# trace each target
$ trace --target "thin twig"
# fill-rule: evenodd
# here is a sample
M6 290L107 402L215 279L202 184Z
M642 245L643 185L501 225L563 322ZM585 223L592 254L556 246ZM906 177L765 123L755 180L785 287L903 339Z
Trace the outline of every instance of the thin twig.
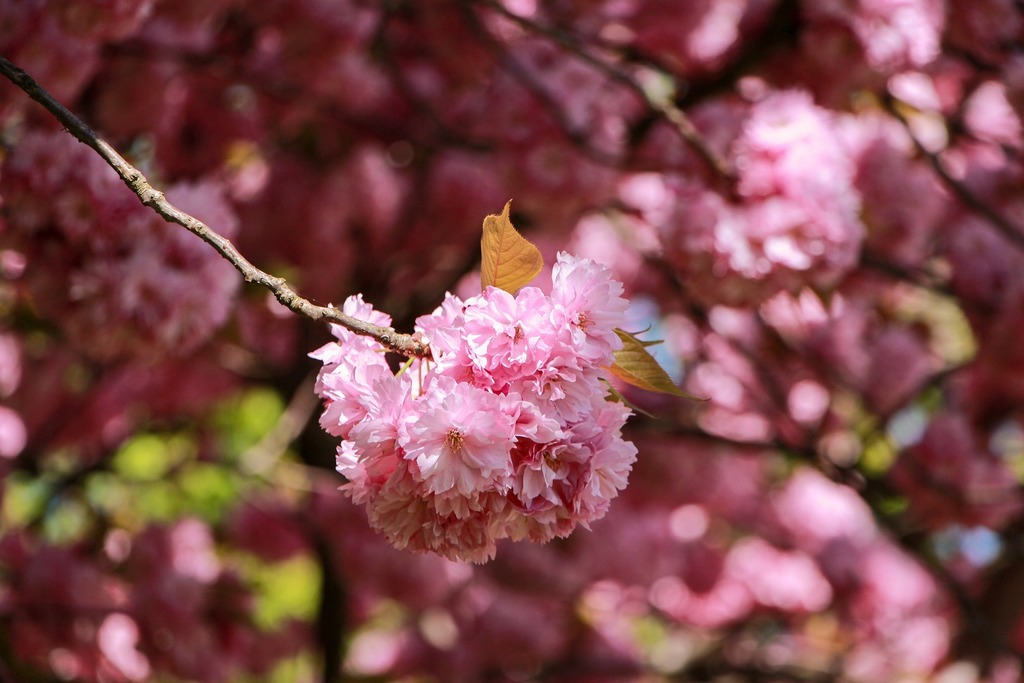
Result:
M943 183L966 208L982 217L1017 248L1024 249L1024 232L1007 218L975 194L967 187L952 176L944 166L939 156L927 149L912 131L910 123L899 109L896 98L887 97L885 101L886 108L903 126L919 154L926 159Z
M522 84L537 100L548 113L556 125L570 141L592 160L603 165L614 167L620 166L623 161L622 155L599 147L591 141L585 127L577 126L570 118L556 96L533 75L528 67L513 55L493 36L468 4L460 3L460 8L463 18L484 47L491 53L499 67L503 69Z
M378 56L379 60L393 83L397 92L402 96L415 113L431 124L430 138L435 141L479 152L487 152L494 149L493 141L476 139L467 131L456 131L451 128L428 97L420 94L407 73L401 67L397 60L395 47L388 35L389 25L397 9L386 5L382 10L371 40L370 47L371 53Z
M357 334L372 337L388 349L409 356L423 356L427 354L426 344L410 335L396 332L393 328L386 328L349 316L337 308L318 306L301 297L281 278L270 275L256 267L244 257L230 241L191 215L175 207L167 201L163 193L152 186L141 172L125 160L122 156L22 70L0 55L0 72L26 94L45 108L76 138L97 152L139 198L141 202L169 222L175 223L195 234L209 244L238 270L246 281L262 286L270 290L281 304L297 313L313 320L324 320L335 323Z
M581 60L602 72L610 78L632 90L647 104L650 109L672 125L683 140L692 147L711 169L722 178L731 183L735 181L735 174L729 163L711 148L686 114L668 97L659 97L650 92L625 71L594 56L562 31L539 23L511 12L502 3L491 0L483 0L486 6L534 33L547 37ZM659 68L661 75L675 79L671 74Z
M289 404L274 426L260 441L246 450L240 458L245 470L256 475L262 475L269 471L271 467L280 462L280 457L287 448L300 434L319 404L318 400L314 392L315 375L311 375L303 380L295 392Z

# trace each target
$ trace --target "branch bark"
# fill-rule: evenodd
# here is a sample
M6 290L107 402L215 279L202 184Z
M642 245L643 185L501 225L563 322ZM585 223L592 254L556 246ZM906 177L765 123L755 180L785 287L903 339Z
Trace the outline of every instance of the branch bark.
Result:
M736 175L729 162L711 148L689 118L670 97L660 97L651 93L626 72L616 66L594 56L575 40L555 27L544 25L516 14L495 0L482 0L482 4L526 29L553 41L585 63L602 72L612 80L621 84L634 92L655 115L659 116L671 124L679 135L704 161L713 172L731 186L735 183ZM674 76L661 68L649 65L656 68L660 75L677 82Z
M929 150L915 135L906 116L901 112L895 98L887 97L884 101L887 111L901 123L919 154L928 161L933 170L945 186L964 207L985 219L992 227L1009 240L1014 247L1024 250L1024 233L1006 217L975 194L965 185L953 177L945 167L939 155Z
M115 149L97 135L90 127L53 97L24 71L0 55L0 73L53 115L71 135L97 152L141 201L167 221L181 226L203 239L235 267L247 282L257 284L271 291L279 302L294 312L314 320L323 320L337 324L357 334L372 337L387 349L409 356L422 357L429 353L426 344L411 335L402 333L355 318L334 307L319 306L298 295L283 278L271 275L255 266L244 257L230 241L191 215L170 204L162 192L152 186L143 174L122 157Z

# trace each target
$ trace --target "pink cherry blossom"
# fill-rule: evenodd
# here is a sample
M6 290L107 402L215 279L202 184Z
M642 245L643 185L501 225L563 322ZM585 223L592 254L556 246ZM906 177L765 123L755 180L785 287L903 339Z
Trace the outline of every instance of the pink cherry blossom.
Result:
M495 542L500 536L500 522L505 504L503 497L496 493L478 494L473 496L443 499L424 490L411 473L407 461L402 461L377 494L369 499L368 507L370 525L381 531L396 548L419 552L429 551L449 559L473 562L483 562L494 557L496 548Z
M415 463L418 475L431 493L443 494L453 489L459 494L468 495L498 486L508 474L508 456L513 443L514 422L503 408L501 397L471 385L440 377L428 387L426 393L413 403L408 420L401 425L398 442L405 452L405 458Z
M479 562L493 557L496 540L506 537L544 542L604 516L611 500L625 487L637 450L620 435L631 410L606 400L601 375L622 343L614 330L626 320L622 287L602 265L560 253L554 266L550 296L529 285L514 295L493 287L464 301L450 294L432 314L417 319L416 332L429 344L430 358L413 360L397 375L371 341L335 327L336 340L309 354L324 364L314 388L325 404L319 422L328 433L342 438L335 464L348 481L343 488L355 502L368 506L370 523L398 547ZM353 296L344 303L344 312L385 326L391 320Z
M161 356L193 352L226 321L239 286L237 272L196 236L169 224L140 203L108 166L86 147L64 133L32 133L25 136L5 161L0 189L13 210L5 241L26 255L25 283L44 316L53 318L75 345L100 362L134 357L150 360ZM237 233L238 222L218 181L206 180L193 183L179 183L166 190L169 200L231 238ZM55 192L56 201L38 199Z
M852 32L864 53L864 59L873 69L884 72L925 65L938 55L945 16L943 4L937 0L857 0L852 2L825 2L808 5L806 11L809 21L826 25L836 21Z
M559 343L556 317L551 301L536 287L523 287L515 297L499 289L489 287L484 293L467 301L463 321L466 357L477 377L491 384L494 391L504 391L515 382L533 376L542 371Z
M597 366L610 364L612 352L622 347L622 343L614 331L625 324L625 313L628 303L622 296L623 290L621 283L613 280L608 269L589 260L573 257L563 252L559 254L552 272L552 300L562 313L571 333L578 357Z
M860 198L853 186L855 167L848 150L838 140L840 118L815 105L807 91L787 90L770 93L750 106L739 130L732 118L713 123L716 136L733 139L729 151L737 172L737 197L729 199L696 179L668 176L669 186L676 197L674 211L663 216L661 211L652 212L667 258L680 268L687 291L703 302L745 305L761 302L781 290L793 291L803 285L831 286L855 266L864 236L864 227L859 216Z
M833 589L811 557L799 551L786 551L773 547L762 539L752 538L740 542L731 548L726 559L726 571L745 585L758 604L767 607L792 612L817 612L823 609L832 601Z
M729 0L721 1L703 0L681 3L670 0L656 0L652 2L634 3L635 8L627 20L627 25L636 32L635 43L636 47L665 61L677 72L688 75L712 71L718 68L741 40L744 32L761 23L771 5L763 0Z
M964 49L988 61L1004 58L1013 52L1009 48L1018 37L1023 23L1019 9L1012 0L978 0L970 3L949 3L948 8L948 38L952 44L959 48Z

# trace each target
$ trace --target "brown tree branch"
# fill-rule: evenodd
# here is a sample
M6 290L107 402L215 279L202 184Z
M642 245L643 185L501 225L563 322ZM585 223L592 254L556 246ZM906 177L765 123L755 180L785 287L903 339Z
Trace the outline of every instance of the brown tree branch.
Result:
M245 280L269 289L280 303L295 312L313 320L325 320L339 325L357 334L372 337L387 349L409 356L423 357L428 353L426 344L412 336L349 316L337 308L319 306L298 295L282 278L273 276L257 268L243 256L231 242L199 220L169 203L162 192L154 188L140 171L133 166L80 119L67 109L20 68L0 55L0 73L46 109L76 138L97 152L138 197L142 204L150 208L167 221L180 225L207 242L239 271Z
M613 150L602 149L591 141L589 133L582 127L572 122L556 96L534 76L526 65L517 59L494 37L468 4L462 1L459 5L464 20L484 47L490 52L498 66L520 82L537 100L546 111L563 134L589 158L600 164L618 168L624 161L623 155Z
M547 26L511 12L501 3L494 0L482 0L483 4L526 29L550 39L585 63L602 72L612 80L625 86L639 96L651 111L671 124L682 139L695 151L714 173L730 184L735 183L735 173L728 161L716 153L708 144L689 118L670 97L660 97L650 92L622 69L594 56L566 33L555 27ZM675 83L675 76L657 66L660 75L669 78Z
M887 97L884 101L887 111L901 123L919 154L925 158L945 186L964 207L984 219L1016 248L1024 249L1024 232L1006 217L975 194L965 185L952 176L944 166L938 154L932 152L916 137L911 128L910 123L900 109L895 98Z

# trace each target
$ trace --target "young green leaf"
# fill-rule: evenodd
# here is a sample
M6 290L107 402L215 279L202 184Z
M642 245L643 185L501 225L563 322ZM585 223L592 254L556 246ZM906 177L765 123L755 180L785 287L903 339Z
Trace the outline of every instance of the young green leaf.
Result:
M510 200L500 215L489 215L484 219L481 243L481 287L494 286L512 294L535 278L543 266L543 259L539 250L515 230L509 218Z
M645 390L698 400L705 400L678 388L656 360L646 349L651 343L638 340L631 334L620 329L614 330L623 342L623 348L614 352L615 362L609 368L611 373L626 383Z

